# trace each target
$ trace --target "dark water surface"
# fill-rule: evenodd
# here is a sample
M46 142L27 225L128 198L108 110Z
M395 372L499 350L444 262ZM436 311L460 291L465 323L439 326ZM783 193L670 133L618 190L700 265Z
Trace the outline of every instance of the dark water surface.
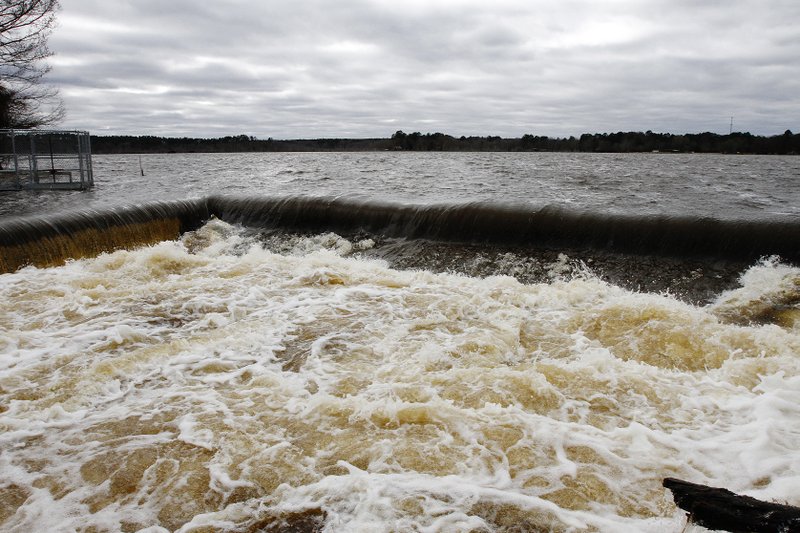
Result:
M0 217L48 213L64 210L102 207L159 200L196 198L211 194L343 196L371 200L419 203L442 202L523 202L539 207L547 205L607 213L645 215L688 215L732 219L752 219L800 217L800 158L788 156L677 154L496 153L426 153L382 152L372 153L165 154L140 156L145 176L141 177L138 155L94 155L95 188L87 192L16 192L0 194Z

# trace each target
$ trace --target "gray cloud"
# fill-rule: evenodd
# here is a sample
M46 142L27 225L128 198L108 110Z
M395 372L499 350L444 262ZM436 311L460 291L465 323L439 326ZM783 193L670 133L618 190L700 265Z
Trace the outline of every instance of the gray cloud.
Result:
M617 0L557 0L487 2L452 0L445 2L374 0L301 0L294 2L227 0L200 3L187 0L129 0L123 1L63 0L59 27L50 39L54 56L51 82L60 87L69 111L65 126L105 133L212 136L244 133L264 138L389 136L395 130L439 131L456 135L575 135L585 132L630 130L726 132L732 114L739 129L767 135L800 128L800 45L794 21L800 19L800 2L773 0L767 9L759 1Z

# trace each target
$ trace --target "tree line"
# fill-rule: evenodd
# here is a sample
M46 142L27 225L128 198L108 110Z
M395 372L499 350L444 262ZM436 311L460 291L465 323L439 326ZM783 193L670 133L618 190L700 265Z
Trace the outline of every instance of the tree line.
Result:
M543 151L588 152L670 152L772 154L800 154L800 135L788 130L781 135L763 136L737 132L722 135L708 132L693 134L655 133L651 131L584 134L579 137L551 137L526 134L518 138L504 138L497 136L467 136L456 137L441 133L405 133L399 130L387 138L347 139L342 138L277 140L270 138L265 140L246 135L229 136L210 139L205 138L142 136L91 136L93 153L104 154L120 153L265 152L355 151L490 151L526 152Z
M153 136L101 136L91 135L92 153L104 154L139 153L183 153L258 152L311 151L363 151L384 150L386 139L334 139L274 140L270 138L265 140L246 135L229 136L218 138L165 137Z

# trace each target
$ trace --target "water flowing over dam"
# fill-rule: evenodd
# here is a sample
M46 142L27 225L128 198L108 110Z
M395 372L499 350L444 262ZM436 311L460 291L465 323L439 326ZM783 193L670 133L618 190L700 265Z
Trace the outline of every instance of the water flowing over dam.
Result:
M67 259L85 257L120 248L156 243L163 240L176 239L185 231L199 227L209 216L205 202L189 202L156 203L115 209L79 211L58 216L28 217L0 222L0 272L10 272L28 264L43 266L58 264Z
M79 211L58 216L15 219L0 224L0 244L3 248L0 270L8 272L26 264L47 265L65 259L90 255L128 245L149 244L178 236L188 229L195 229L212 216L228 222L256 228L308 231L364 231L391 237L470 243L583 248L622 253L712 257L751 260L768 255L778 255L788 260L800 260L800 223L772 221L735 221L693 217L604 215L552 207L533 209L527 206L484 203L416 205L319 197L247 198L213 196L204 199L156 203L97 211Z
M447 531L470 532L555 531L681 532L687 519L662 484L664 478L684 479L783 504L800 505L800 225L794 216L737 214L735 208L692 216L636 209L625 212L551 202L543 205L464 198L416 202L401 198L210 193L189 199L104 205L97 193L58 197L89 204L62 212L0 217L0 520L2 531L237 531ZM50 202L52 197L13 197L12 202Z

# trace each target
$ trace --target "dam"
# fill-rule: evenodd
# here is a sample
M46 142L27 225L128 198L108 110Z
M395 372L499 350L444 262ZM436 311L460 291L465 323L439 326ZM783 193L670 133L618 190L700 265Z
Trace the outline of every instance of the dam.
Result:
M796 506L800 424L800 242L791 182L779 174L768 188L769 169L794 164L792 159L764 159L758 179L723 178L750 161L733 158L582 158L591 165L693 164L692 179L673 171L674 194L653 210L646 176L621 210L560 203L539 179L501 181L543 199L539 204L447 192L448 198L330 194L377 166L360 187L422 160L417 191L455 185L424 178L425 168L464 165L462 188L482 188L492 174L558 161L557 156L359 155L250 156L260 170L267 159L281 188L318 189L320 195L278 194L258 170L248 182L241 175L245 157L196 155L204 164L218 161L216 191L190 175L158 177L156 163L184 167L189 155L145 159L149 189L131 186L142 180L136 157L99 158L111 179L88 192L6 193L6 213L29 212L0 219L0 474L0 528L6 530L197 531L589 531L656 532L686 529L686 518L661 482L675 478ZM619 196L619 172L592 178L600 206ZM111 188L132 201L125 205L103 205ZM562 166L559 176L577 191L582 187ZM68 211L48 212L50 202L76 206ZM703 194L712 187L719 191L712 207ZM334 167L340 182L324 179ZM706 180L715 167L721 179Z
M254 228L317 232L332 231L349 232L364 231L390 237L462 243L586 249L624 254L752 260L762 256L777 255L789 261L800 261L800 224L788 221L756 221L738 222L695 217L662 216L658 217L603 215L550 207L535 209L520 205L482 203L414 205L399 203L312 197L262 197L210 196L194 200L152 203L37 217L22 217L0 222L0 272L10 272L28 264L43 266L115 249L177 238L185 231L199 227L213 217L229 223Z

